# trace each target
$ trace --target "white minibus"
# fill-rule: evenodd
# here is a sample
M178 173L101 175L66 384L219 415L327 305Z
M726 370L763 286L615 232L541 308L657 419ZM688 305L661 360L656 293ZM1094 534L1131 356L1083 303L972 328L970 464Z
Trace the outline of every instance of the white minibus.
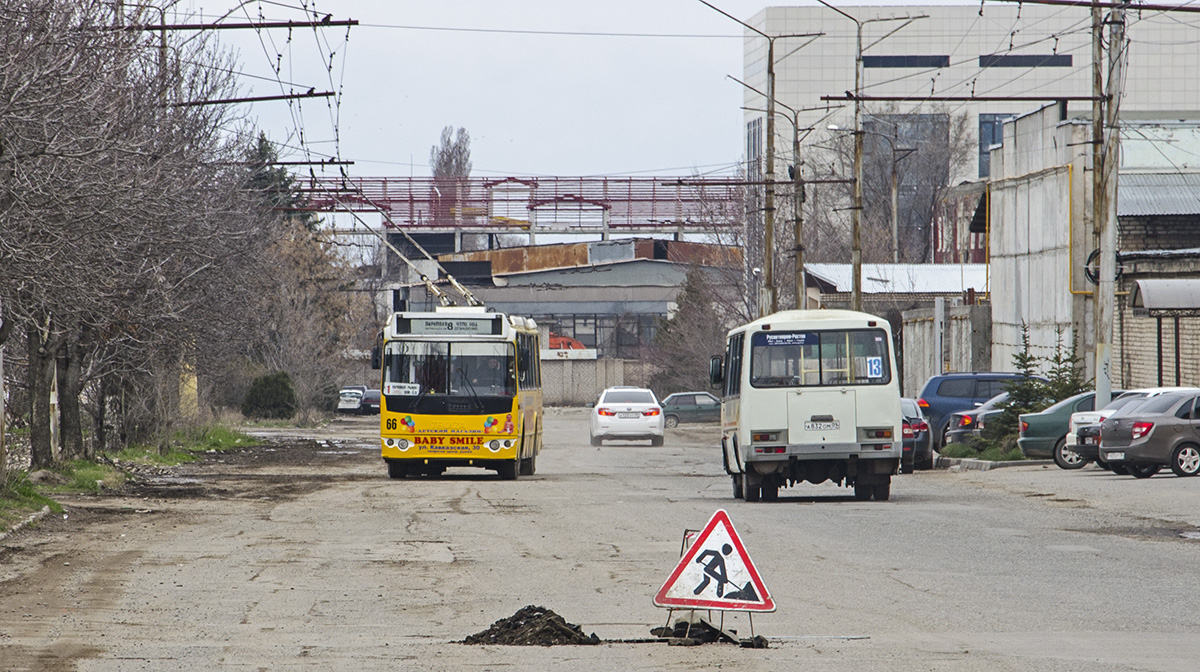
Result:
M900 395L890 325L885 319L865 313L843 310L797 310L774 313L728 332L725 355L712 357L711 382L722 391L722 448L725 471L732 477L734 497L750 502L777 499L779 488L806 481L817 485L827 480L852 488L857 500L888 500L892 475L897 472L901 455L901 424Z

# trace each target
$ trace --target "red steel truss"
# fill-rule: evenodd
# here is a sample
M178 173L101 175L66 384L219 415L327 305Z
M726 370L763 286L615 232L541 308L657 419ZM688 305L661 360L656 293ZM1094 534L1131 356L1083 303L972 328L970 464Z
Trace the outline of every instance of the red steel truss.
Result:
M317 177L304 181L309 210L331 212L346 211L387 213L391 226L430 231L498 232L508 230L548 232L603 232L607 230L647 232L703 232L740 226L743 216L745 182L728 178L678 177L545 177L515 178Z

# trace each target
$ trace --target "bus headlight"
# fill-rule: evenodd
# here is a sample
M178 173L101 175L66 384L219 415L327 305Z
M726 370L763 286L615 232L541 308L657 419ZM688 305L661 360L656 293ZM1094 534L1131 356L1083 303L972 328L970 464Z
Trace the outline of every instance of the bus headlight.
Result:
M514 442L511 440L504 440L503 442L503 446L507 448L508 447L514 446Z
M395 441L399 449L403 451L408 449L411 445L409 441L405 439L399 439Z
M499 440L493 440L488 443L488 448L494 452L498 451L501 445Z

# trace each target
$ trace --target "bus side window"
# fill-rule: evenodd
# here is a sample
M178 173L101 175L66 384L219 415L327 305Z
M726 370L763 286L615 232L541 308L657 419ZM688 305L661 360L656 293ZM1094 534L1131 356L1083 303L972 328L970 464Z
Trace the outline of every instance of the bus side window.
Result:
M729 340L726 358L726 371L724 396L728 397L740 394L740 387L742 360L742 347L744 334L737 334Z

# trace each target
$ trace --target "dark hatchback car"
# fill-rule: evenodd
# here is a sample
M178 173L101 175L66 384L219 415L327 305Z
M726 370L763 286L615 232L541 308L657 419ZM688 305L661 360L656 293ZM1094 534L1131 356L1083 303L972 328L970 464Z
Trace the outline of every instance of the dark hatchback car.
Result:
M929 469L933 467L932 450L932 438L930 428L928 423L915 399L901 398L902 422L902 446L901 469L902 473L910 473L916 469Z
M1101 424L1100 455L1110 465L1122 464L1135 477L1148 478L1168 465L1177 476L1194 476L1200 473L1200 392L1173 392L1160 395L1147 401L1126 413L1116 413Z
M665 427L672 428L683 422L719 422L721 410L720 402L716 397L707 392L698 392L684 392L672 394L664 399L661 405L663 410Z
M972 372L970 373L951 373L934 376L928 379L920 392L918 401L932 429L935 446L943 446L945 433L952 413L972 409L1006 391L1009 384L1021 378L1021 374L996 372Z
M975 439L981 436L988 421L1003 411L1002 404L1008 400L1008 392L1003 392L973 409L952 413L945 432L945 444L969 444Z
M381 394L380 390L367 389L363 394L358 411L361 414L380 414Z

